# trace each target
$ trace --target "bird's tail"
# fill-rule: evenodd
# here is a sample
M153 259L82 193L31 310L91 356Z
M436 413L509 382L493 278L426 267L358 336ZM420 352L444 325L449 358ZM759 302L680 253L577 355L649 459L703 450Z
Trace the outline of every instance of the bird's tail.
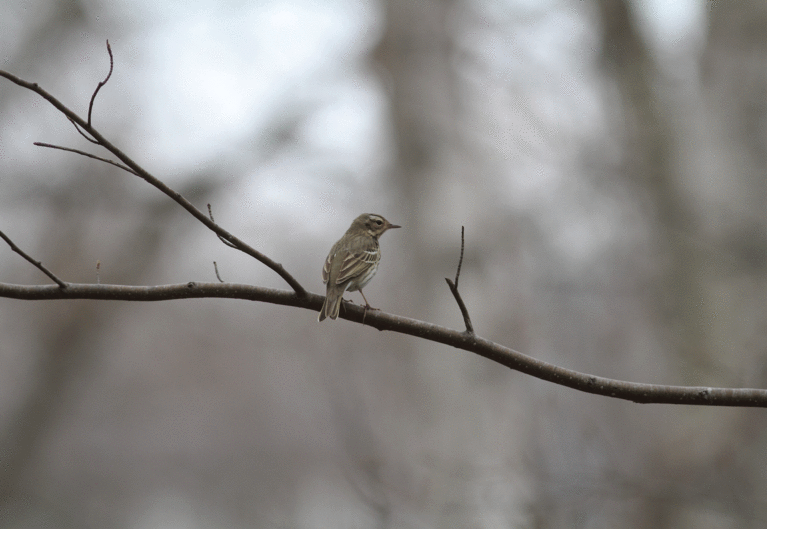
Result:
M324 321L328 317L335 321L338 318L341 301L343 297L343 291L340 295L328 294L324 303L318 317L318 322Z

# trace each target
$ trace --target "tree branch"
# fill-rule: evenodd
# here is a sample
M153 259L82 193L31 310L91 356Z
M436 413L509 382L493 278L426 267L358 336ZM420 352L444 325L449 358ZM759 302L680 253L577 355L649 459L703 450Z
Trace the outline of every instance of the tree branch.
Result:
M0 232L0 237L7 242L13 251L20 255L30 263L34 265L58 285L59 289L67 289L67 284L60 279L48 269L39 261L35 260L22 250L1 231Z
M97 143L113 154L138 176L171 198L203 224L219 236L230 242L238 249L266 265L283 278L292 288L299 297L304 297L307 293L300 283L284 269L282 265L272 260L262 253L256 250L211 220L185 198L149 173L113 144L106 139L88 123L37 84L23 80L5 71L0 70L0 76L5 78L20 86L37 93L49 102L75 124L81 127L95 139Z
M553 365L472 334L373 309L363 320L366 324L379 330L393 331L447 345L485 357L519 372L591 394L643 403L755 407L767 408L767 390L759 389L669 386L636 383L610 379L578 372ZM55 285L39 286L19 285L0 283L0 297L28 300L84 299L138 301L159 301L194 298L227 298L257 301L308 309L318 313L325 296L309 293L304 298L292 292L240 284L188 282L184 284L146 287L115 285L69 284L64 290ZM338 318L358 323L362 322L361 306L342 301L347 310Z
M29 300L84 299L138 301L158 301L194 298L231 298L265 302L309 309L316 313L323 304L324 296L307 292L282 266L251 247L214 222L210 210L208 218L183 197L143 169L91 126L91 113L93 101L99 90L109 80L113 67L113 57L107 41L111 64L109 75L98 86L93 95L88 117L85 121L42 88L1 70L0 75L21 86L39 94L67 117L84 137L104 147L118 158L126 166L77 150L37 143L42 146L70 151L115 165L142 178L171 198L217 235L223 242L255 258L279 274L292 288L294 292L230 283L188 283L176 285L144 287L99 284L99 263L97 284L70 284L63 282L38 262L26 254L0 231L0 236L17 252L51 278L57 285L35 286L0 283L0 297ZM446 279L464 317L467 330L462 332L409 318L389 314L376 309L362 317L361 306L343 301L346 312L339 315L344 320L365 323L379 330L393 331L433 341L477 354L520 372L548 381L592 394L645 403L767 407L767 390L652 385L613 380L565 369L539 360L475 335L466 307L457 290L464 251L464 230L462 226L462 247L455 282Z

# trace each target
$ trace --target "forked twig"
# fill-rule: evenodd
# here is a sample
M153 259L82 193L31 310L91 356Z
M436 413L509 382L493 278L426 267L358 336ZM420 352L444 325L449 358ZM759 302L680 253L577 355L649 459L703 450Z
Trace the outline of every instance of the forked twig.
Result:
M461 228L461 248L460 255L455 282L451 281L449 278L445 278L452 293L461 311L465 324L467 333L474 336L474 329L466 306L458 290L458 285L465 247L464 232L464 225Z
M90 129L91 128L93 104L100 89L108 82L113 71L113 54L108 40L106 40L107 49L110 59L110 67L109 72L105 79L98 83L98 85L93 94L90 101L87 119L87 123ZM98 140L91 138L85 133L74 119L68 116L68 118L78 132L80 134L88 141L94 144L101 144Z

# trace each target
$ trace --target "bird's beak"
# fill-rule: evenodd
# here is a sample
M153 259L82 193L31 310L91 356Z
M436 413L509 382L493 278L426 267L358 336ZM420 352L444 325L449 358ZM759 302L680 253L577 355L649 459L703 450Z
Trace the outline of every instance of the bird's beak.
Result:
M388 230L389 229L401 228L401 226L397 225L396 225L389 223L386 229Z

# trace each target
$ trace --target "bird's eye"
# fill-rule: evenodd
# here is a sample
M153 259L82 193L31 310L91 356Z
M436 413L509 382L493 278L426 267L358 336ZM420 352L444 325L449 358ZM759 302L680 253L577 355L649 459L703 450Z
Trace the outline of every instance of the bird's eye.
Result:
M376 220L375 223L378 227L379 226L383 225L383 221L381 220Z

